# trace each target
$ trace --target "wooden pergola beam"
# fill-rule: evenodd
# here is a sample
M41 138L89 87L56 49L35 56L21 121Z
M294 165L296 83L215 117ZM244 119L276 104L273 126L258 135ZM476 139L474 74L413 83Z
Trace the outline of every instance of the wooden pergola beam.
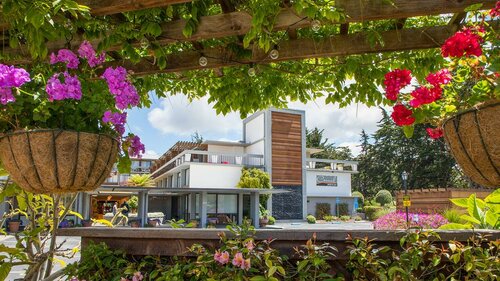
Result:
M299 39L282 42L279 48L279 59L271 60L263 50L255 48L251 59L240 59L232 52L223 48L213 48L203 50L204 56L208 58L208 65L204 67L200 66L198 60L201 53L192 51L169 55L167 59L167 68L160 70L151 61L143 60L137 64L133 64L127 61L123 62L113 62L108 65L121 65L132 71L138 76L156 73L180 72L189 70L219 68L253 63L260 64L266 64L274 62L315 58L354 55L359 54L437 48L454 33L454 27L450 25L432 27L413 29L392 30L381 33L384 45L371 46L368 42L366 34L362 33L335 36L319 41L311 39ZM493 23L498 28L499 22Z
M183 3L192 2L192 0L76 0L81 4L89 7L92 14L98 16L108 15L126 12L148 9L153 8L158 8L165 7L170 5Z
M346 23L370 20L395 19L418 16L461 12L471 4L483 3L483 9L493 8L497 0L487 0L483 1L473 0L401 0L393 0L394 5L383 4L383 0L358 1L346 0L336 0L337 5L343 8L347 16ZM176 20L162 24L162 34L156 39L156 43L163 45L179 42L191 41L244 35L250 30L252 18L247 12L232 12L228 13L202 17L196 32L189 38L185 37L182 32L186 24L186 20ZM278 16L273 31L286 30L291 30L299 28L310 27L310 20L297 14L290 8L284 8ZM66 47L67 41L49 42L48 48L50 52ZM9 55L16 55L23 54L16 50L6 48L2 52ZM79 46L84 38L74 38L71 44L75 49ZM109 47L108 51L121 50L122 44ZM138 0L125 2L158 2L159 0L142 1ZM100 40L93 40L92 44L96 47ZM132 42L134 46L139 46L141 42ZM165 1L171 3L179 0ZM113 2L118 0L107 0Z

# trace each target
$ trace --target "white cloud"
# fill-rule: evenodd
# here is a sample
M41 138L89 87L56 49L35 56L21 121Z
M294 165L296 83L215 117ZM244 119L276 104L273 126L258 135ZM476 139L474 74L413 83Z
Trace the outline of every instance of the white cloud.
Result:
M148 120L152 126L164 134L173 134L184 137L192 135L196 131L206 138L212 135L219 137L226 137L228 134L236 132L240 135L242 127L242 121L237 113L230 113L226 115L217 115L212 104L208 104L208 98L203 98L189 103L188 99L183 95L180 94L160 100L160 106L153 109L148 113Z
M149 159L157 159L161 156L155 151L153 150L146 150L144 154L143 153L142 158Z
M242 121L237 113L231 113L225 116L216 114L212 104L208 104L207 97L190 103L184 95L175 95L165 99L161 99L158 107L152 109L148 114L148 120L153 128L157 129L163 134L172 134L178 138L189 137L196 131L206 139L230 141L236 141L242 134ZM363 128L369 135L377 129L377 123L382 117L381 110L377 107L368 107L362 104L355 104L340 109L337 105L325 104L325 98L319 98L312 102L305 104L294 102L289 103L289 108L306 110L306 126L310 129L317 127L324 130L324 136L328 138L330 142L334 142L336 146L349 146L355 156L360 152L359 144L360 134Z

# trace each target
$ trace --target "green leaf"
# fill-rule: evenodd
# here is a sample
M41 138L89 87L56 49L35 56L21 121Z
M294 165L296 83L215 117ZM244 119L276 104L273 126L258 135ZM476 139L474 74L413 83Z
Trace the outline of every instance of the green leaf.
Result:
M483 5L483 3L476 3L478 4L474 4L469 6L464 9L465 12L469 12L478 11Z
M403 129L404 133L407 138L411 138L413 136L414 130L414 126L412 125L410 126L403 126Z
M480 225L481 223L481 221L471 216L464 214L465 215L461 215L460 218L467 221L471 222L471 223Z
M9 263L3 263L1 264L0 265L0 280L6 280L12 268L12 265Z
M466 229L470 229L472 228L471 225L467 224L452 223L448 223L448 224L443 225L438 229L449 230L453 230Z
M468 199L466 198L458 198L456 199L450 199L451 202L456 205L460 207L467 208L468 206Z

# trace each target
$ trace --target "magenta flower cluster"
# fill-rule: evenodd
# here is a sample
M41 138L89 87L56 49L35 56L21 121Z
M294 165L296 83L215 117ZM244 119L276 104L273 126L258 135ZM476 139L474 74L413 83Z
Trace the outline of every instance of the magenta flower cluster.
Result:
M70 99L80 100L82 96L81 84L76 75L71 75L67 72L62 73L57 73L52 76L47 82L46 89L48 96L49 101L59 100ZM63 73L64 81L63 83L60 78Z
M413 213L409 213L409 217L410 227L418 227L426 229L436 229L443 225L449 223L442 215L438 214ZM381 230L388 230L405 229L407 228L406 217L406 213L401 211L391 213L387 214L381 217L374 222L374 228Z
M126 112L121 113L117 112L112 112L108 110L104 114L102 120L105 123L111 123L113 124L116 131L121 135L123 135L125 131L125 126L124 126L126 122L127 114Z
M87 41L84 41L80 46L78 50L78 53L80 57L86 59L90 67L95 67L102 64L105 60L105 54L106 53L102 52L97 56L95 51L91 44Z
M141 157L141 155L145 153L145 148L144 144L142 144L140 139L139 137L135 135L132 135L127 137L126 142L130 143L129 144L128 152L130 157Z
M12 93L12 88L21 86L25 83L31 81L29 73L25 70L21 68L16 68L13 66L9 66L0 64L0 103L4 105L10 102L14 102L15 98Z
M126 70L122 67L116 67L116 69L111 67L107 68L102 76L106 81L108 85L109 89L111 93L115 97L116 107L121 110L127 109L130 105L134 106L138 105L139 101L139 96L135 88L127 79L127 74Z
M57 55L53 53L50 56L50 64L55 64L61 62L61 63L65 63L67 68L70 69L77 69L79 65L80 62L78 58L71 50L66 49L62 49L58 51Z

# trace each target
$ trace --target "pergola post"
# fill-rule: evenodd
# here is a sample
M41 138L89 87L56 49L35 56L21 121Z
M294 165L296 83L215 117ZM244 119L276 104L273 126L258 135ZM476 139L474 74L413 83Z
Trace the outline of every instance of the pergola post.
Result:
M201 228L202 228L206 227L207 223L207 196L207 192L201 192L200 195L200 205L201 209L200 214L200 222Z
M189 220L192 220L196 219L196 193L190 193L189 196L190 196L189 209Z
M238 193L238 216L237 221L238 219L238 224L241 225L243 224L243 196L245 196L241 193Z
M141 227L144 227L147 222L148 206L148 202L147 191L139 191L138 196L138 207L139 211L138 216L139 217L141 221L140 220Z
M88 220L90 219L91 205L91 196L90 194L86 192L82 192L79 196L81 196L82 206L81 214L84 220Z
M84 199L85 193L83 192L78 192L76 199L73 206L71 208L76 212L82 215L83 218L85 218L84 213ZM75 224L81 224L81 222L80 218L76 217L75 218Z
M259 193L257 192L251 192L250 195L250 207L251 211L250 214L253 224L253 225L256 229L259 228L259 204Z

